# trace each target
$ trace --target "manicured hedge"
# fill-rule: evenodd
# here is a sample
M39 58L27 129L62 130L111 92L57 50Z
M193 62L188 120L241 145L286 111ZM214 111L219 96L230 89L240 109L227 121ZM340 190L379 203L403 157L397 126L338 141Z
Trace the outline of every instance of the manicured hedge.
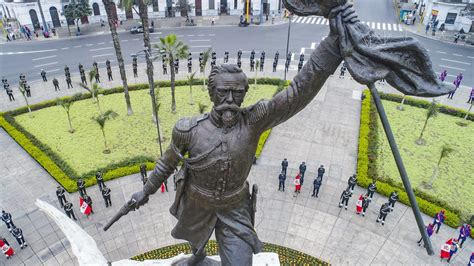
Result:
M320 260L316 258L296 250L268 243L264 243L264 246L262 252L270 252L278 254L281 265L329 265L329 263ZM132 260L142 261L147 260L166 259L171 258L183 253L186 254L191 254L191 249L188 243L182 243L157 249L132 257ZM218 246L215 240L210 240L207 244L205 249L208 255L211 256L218 255Z
M86 182L86 186L90 186L96 184L95 175L97 171L105 172L104 177L105 181L139 172L139 165L143 163L147 163L147 169L152 170L154 166L154 159L151 157L139 156L117 163L109 165L106 167L94 170L80 176L58 155L46 145L38 140L15 121L14 117L28 112L27 107L23 107L0 114L0 126L36 160L53 178L69 192L77 191L76 180L82 177ZM256 81L260 84L274 85L279 86L278 92L280 89L280 85L285 84L282 80L273 78L261 78ZM49 100L33 105L29 105L32 111L57 105L57 100ZM271 131L272 130L268 130L261 135L257 149L256 156L259 157L265 143ZM100 89L99 94L105 95L123 92L123 87L116 87L109 89ZM147 84L135 84L129 86L129 91L141 90L150 88ZM160 87L170 87L170 81L158 81L154 83ZM189 85L189 82L185 80L177 80L175 86L182 86ZM84 93L77 100L82 100L91 98L91 93ZM202 80L196 79L193 85L202 85ZM72 97L68 96L60 99L67 100ZM252 84L253 80L249 80L249 84Z
M377 180L377 192L388 197L392 191L397 191L399 195L399 201L410 206L408 197L402 184L398 184L390 180L380 179L377 174L376 164L377 156L377 140L378 115L375 106L372 101L370 92L365 89L364 94L365 98L362 102L359 137L358 166L357 164L358 184L363 187L367 187L374 179ZM445 223L454 228L460 226L461 222L459 210L452 208L445 202L432 196L415 189L416 198L421 211L432 217L442 209L446 209L446 218ZM421 107L428 106L430 102L412 99L406 99L405 104L417 106ZM464 117L463 111L454 109L444 106L444 113ZM394 100L400 102L402 97L398 97L398 95L386 94L380 92L381 98L387 100Z

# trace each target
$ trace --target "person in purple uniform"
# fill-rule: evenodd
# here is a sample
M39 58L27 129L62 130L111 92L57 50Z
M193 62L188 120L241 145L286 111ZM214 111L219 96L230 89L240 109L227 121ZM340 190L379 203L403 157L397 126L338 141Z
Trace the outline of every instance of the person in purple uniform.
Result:
M467 103L473 104L474 100L474 87L472 87L470 95L468 100Z
M426 231L429 238L431 237L434 231L434 225L431 223L429 223L427 227L426 225ZM422 242L423 240L422 236L418 242L417 240L418 245L421 246L423 244L423 248L424 247L424 243L423 243Z
M447 70L444 70L440 75L440 79L443 83L445 81L447 74Z

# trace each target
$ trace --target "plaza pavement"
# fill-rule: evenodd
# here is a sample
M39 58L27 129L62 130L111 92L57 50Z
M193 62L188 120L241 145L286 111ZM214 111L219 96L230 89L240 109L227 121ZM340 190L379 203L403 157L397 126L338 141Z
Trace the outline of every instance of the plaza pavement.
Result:
M416 242L420 237L411 209L397 202L394 212L389 214L385 226L375 223L380 205L388 199L376 194L365 218L355 215L356 198L366 190L357 186L346 211L337 207L340 194L347 185L347 178L356 171L360 105L360 91L364 88L348 78L342 79L331 77L316 98L301 112L283 124L274 128L257 163L250 172L249 182L259 184L259 196L257 207L256 231L262 241L297 249L335 265L349 264L434 265L443 265L439 259L439 248L449 237L457 237L459 231L445 226L432 239L435 255L430 257ZM34 206L35 198L42 198L59 208L55 192L57 183L17 144L4 131L0 129L0 166L0 207L12 213L15 224L22 228L29 247L21 251L4 225L0 225L0 235L7 238L18 254L8 261L2 256L0 263L7 265L77 265L77 261L72 254L69 243L56 225ZM86 189L93 199L95 214L87 218L78 211L78 193L68 194L67 198L73 202L78 222L95 240L107 259L111 261L127 258L146 251L181 242L171 237L170 233L176 221L167 211L174 198L172 183L168 181L170 192L154 194L147 205L121 219L107 232L102 231L103 226L131 195L142 188L139 173L106 182L112 191L113 207L106 209L97 185ZM292 193L294 177L302 160L306 162L308 166L301 194L296 199ZM319 198L311 198L312 182L321 163L327 168ZM277 192L280 163L284 157L288 158L289 166L286 192ZM466 265L473 248L473 239L468 239L464 247L452 260L452 265ZM52 87L33 88L33 101L37 102L57 97ZM10 105L2 96L0 102L3 110L15 108L22 100ZM72 94L80 89L63 90L60 95ZM457 93L452 103L463 104ZM140 70L140 83L145 80L144 70ZM425 223L431 222L431 218L423 214ZM271 76L269 64L265 76ZM110 85L119 85L118 80ZM116 81L120 77L114 72ZM280 71L274 75L283 76Z

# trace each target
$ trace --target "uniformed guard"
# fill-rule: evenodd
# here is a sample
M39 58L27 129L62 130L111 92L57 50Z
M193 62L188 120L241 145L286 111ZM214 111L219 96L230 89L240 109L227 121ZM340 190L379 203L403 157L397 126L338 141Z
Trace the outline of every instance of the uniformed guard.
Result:
M93 63L93 68L97 73L99 71L98 66L98 64L95 60Z
M229 52L227 51L225 51L224 56L224 63L228 63L229 59Z
M277 61L274 61L273 64L273 72L276 72L277 68Z
M192 54L190 51L188 54L188 61L192 61Z
M41 76L43 80L43 82L47 82L46 73L47 72L43 69L42 68L40 75L41 73Z
M144 186L147 180L147 168L145 163L144 163L140 165L140 166L141 179L143 184Z
M88 203L86 204L90 207L91 211L90 213L94 214L93 207L93 203L92 199L89 195L85 194L83 198L85 203Z
M9 229L10 233L15 226L12 220L12 215L4 210L2 210L2 218L1 216L2 221L6 224L8 231Z
M291 52L287 54L287 57L285 63L285 71L288 72L291 61L291 56L292 56Z
M388 202L392 209L394 208L395 203L398 199L398 197L399 197L397 192L395 191L393 191L390 195L388 200L389 200Z
M357 177L355 173L354 175L350 176L348 180L348 187L350 190L352 195L355 186L357 182Z
M352 195L349 189L350 188L345 188L347 189L343 191L341 195L339 204L339 208L342 208L344 206L347 211L347 209L349 199L351 196Z
M300 56L299 61L305 62L304 61L304 53L301 53Z
M282 171L279 175L278 180L279 178L279 186L278 190L284 192L285 188L285 184L286 176Z
M64 206L64 210L67 216L72 219L77 220L77 219L74 212L73 208L73 204L71 202L65 201Z
M16 239L21 248L22 249L28 246L25 240L21 229L17 227L13 227L13 230L11 232L12 234Z
M203 59L203 52L200 52L199 57L199 61L200 71L201 73L204 72Z
M264 61L260 61L259 69L261 73L262 71L263 73L264 67Z
M214 50L211 54L211 59L216 60L216 53Z
M84 69L82 64L80 62L78 66L79 72L84 72Z
M255 67L255 62L252 58L250 61L250 71L254 71Z
M322 177L321 178L322 181L325 171L325 169L323 165L319 165L321 166L318 168L318 177Z
M31 97L31 88L26 81L25 79L24 84L25 84L24 88L26 92L26 96L29 97Z
M61 186L57 186L56 194L61 207L62 209L64 206L65 202L67 202L65 195L65 190Z
M262 51L261 53L260 62L263 64L265 60L265 51Z
M65 73L65 75L66 77L70 75L70 71L68 66L66 65L64 69Z
M188 73L192 73L192 60L188 60L188 65L187 63L188 69Z
M175 73L178 74L179 70L179 58L176 58L174 62Z
M347 68L347 66L345 62L344 61L340 69L340 74L339 78L344 78L345 72Z
M103 173L101 171L97 171L95 175L97 183L99 187L99 190L102 190L103 186L105 186L103 177Z
M374 180L370 185L369 183L367 194L369 198L369 201L372 201L373 196L376 190L377 190L376 181Z
M25 81L26 80L26 76L22 73L20 73L19 77L20 81Z
M384 203L381 207L379 213L379 215L376 221L377 223L381 222L383 226L384 225L387 214L392 210L388 203Z
M242 62L241 63L241 58L237 58L237 65L240 69L241 68Z
M298 72L300 72L303 66L303 61L299 61L298 66Z
M285 175L285 177L287 173L288 163L287 158L283 158L285 159L281 162L282 171Z
M163 71L163 75L167 74L167 66L165 62L163 65L162 63Z
M70 76L68 76L66 78L67 86L68 90L70 88L73 88L72 81Z
M80 177L77 181L77 187L81 197L83 197L87 194L86 189L85 183L83 179L81 178Z
M366 195L368 194L364 195L362 202L362 216L365 216L365 213L367 209L369 206L370 201L368 196Z
M138 76L137 68L138 66L137 62L137 58L135 55L132 60L134 61L132 62L133 70L134 78L137 78Z
M109 188L104 184L103 188L101 189L102 195L103 196L106 207L107 208L112 205L110 194L111 192L110 188Z
M100 83L100 76L99 71L96 71L95 74L95 79L96 83Z
M58 80L54 77L52 81L53 85L54 85L55 91L56 91L60 90L59 85L59 84Z
M216 63L216 59L212 58L211 61L211 69L215 67Z
M279 57L279 53L278 50L275 54L274 58L274 62L275 60L278 64Z
M303 186L303 181L306 169L306 166L305 162L302 162L299 167L299 173L301 177L302 181L301 179L301 183Z
M318 177L314 179L313 184L313 192L311 196L314 197L318 198L319 191L320 187L322 184L322 177L319 177L318 175Z
M250 60L254 60L255 58L255 52L256 51L252 50L250 56Z
M9 97L10 102L11 101L15 101L15 100L12 89L10 88L9 84L6 84L6 92Z
M112 71L112 69L111 68L107 68L107 72L108 80L109 81L113 80Z

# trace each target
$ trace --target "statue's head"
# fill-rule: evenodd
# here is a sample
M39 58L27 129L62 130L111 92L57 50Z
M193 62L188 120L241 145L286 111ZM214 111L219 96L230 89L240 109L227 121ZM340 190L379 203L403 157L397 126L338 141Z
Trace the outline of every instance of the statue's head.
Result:
M233 124L237 118L237 114L241 111L240 107L243 102L249 86L248 85L247 77L237 65L231 64L223 64L225 65L215 66L212 70L208 79L208 89L210 98L214 105L214 109L221 117L224 124Z

